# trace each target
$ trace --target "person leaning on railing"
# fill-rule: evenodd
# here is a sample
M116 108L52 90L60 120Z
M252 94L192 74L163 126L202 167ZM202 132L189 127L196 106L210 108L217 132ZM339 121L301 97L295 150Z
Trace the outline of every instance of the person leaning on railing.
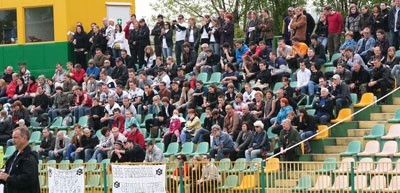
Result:
M282 158L286 161L298 161L300 155L302 154L300 146L297 146L291 149L287 150L287 149L301 141L301 138L297 130L292 127L290 119L286 119L282 121L282 125L283 129L281 131L279 135L278 143L279 147L274 150L274 154L282 153L281 154L281 160Z
M196 189L201 190L207 192L213 192L213 191L221 181L221 177L218 172L218 169L214 163L212 162L211 161L210 155L204 155L203 157L203 161L205 162L202 169L202 174L199 180L197 180L196 184L198 188Z

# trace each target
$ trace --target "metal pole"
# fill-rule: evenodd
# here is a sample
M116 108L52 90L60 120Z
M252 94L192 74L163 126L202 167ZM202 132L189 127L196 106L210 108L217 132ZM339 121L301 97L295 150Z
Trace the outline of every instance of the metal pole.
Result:
M103 168L103 179L104 181L103 190L104 188L103 192L106 193L107 193L108 188L107 177L107 164L105 163L102 164Z

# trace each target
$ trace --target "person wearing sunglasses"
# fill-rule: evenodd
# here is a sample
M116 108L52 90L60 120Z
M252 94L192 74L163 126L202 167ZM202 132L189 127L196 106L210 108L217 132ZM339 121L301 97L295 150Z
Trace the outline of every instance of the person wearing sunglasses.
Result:
M177 158L179 164L177 166L174 170L171 176L168 177L167 182L167 188L168 192L178 192L175 190L178 190L179 182L181 176L185 179L187 179L189 176L189 165L187 161L187 157L186 156L182 154L178 154L176 157L176 160Z

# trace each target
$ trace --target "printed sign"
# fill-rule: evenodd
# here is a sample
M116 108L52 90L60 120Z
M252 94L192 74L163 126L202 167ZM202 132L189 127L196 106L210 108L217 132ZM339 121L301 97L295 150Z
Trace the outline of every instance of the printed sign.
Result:
M55 168L49 167L48 170L48 179L49 193L84 193L85 188L84 171L84 167L82 166L80 167L75 169L69 170L60 170Z

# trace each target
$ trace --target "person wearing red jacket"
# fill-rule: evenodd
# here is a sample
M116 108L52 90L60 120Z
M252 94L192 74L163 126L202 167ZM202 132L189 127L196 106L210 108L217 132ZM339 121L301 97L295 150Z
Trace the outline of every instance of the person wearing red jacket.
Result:
M85 73L85 71L81 66L80 64L75 64L75 68L73 69L72 70L70 74L71 78L75 80L79 85L81 85L83 81L83 77Z
M135 14L131 14L130 21L127 22L126 25L123 30L125 33L125 39L129 39L130 35L130 32L134 30L134 23L138 22L137 21L136 16Z
M333 10L332 6L328 5L324 7L324 14L326 15L326 19L328 24L328 49L330 57L332 57L334 53L339 53L340 41L340 37L343 27L343 20L342 15L338 12Z
M13 73L12 76L12 80L9 84L6 89L6 93L7 97L4 97L0 98L0 104L8 103L6 102L13 97L15 95L17 86L17 81L19 78L17 73Z
M124 133L125 127L125 117L121 114L121 110L119 108L115 108L113 111L114 114L113 115L111 128L117 127L119 129L120 133Z
M250 42L249 46L249 50L243 55L243 59L246 56L253 56L255 55L259 57L261 56L262 48L260 46L256 46L258 45L254 42Z
M134 141L134 143L140 144L139 145L143 148L145 148L145 140L143 135L141 131L138 129L136 124L131 124L130 129L131 127L131 131L127 134L127 138L128 140L130 139Z

